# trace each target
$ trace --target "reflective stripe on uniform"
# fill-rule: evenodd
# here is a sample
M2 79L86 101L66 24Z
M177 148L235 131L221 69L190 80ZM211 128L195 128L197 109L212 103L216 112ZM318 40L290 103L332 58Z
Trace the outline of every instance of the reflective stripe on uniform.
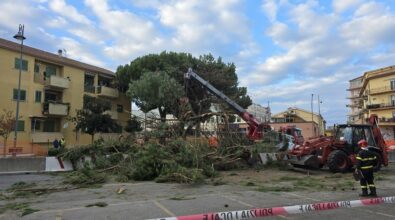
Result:
M364 189L365 188L369 188L366 186L361 185L361 188Z
M370 166L366 166L360 168L362 169L370 169L374 167L371 165Z
M367 161L376 160L377 159L376 156L367 158L362 158L358 156L357 155L356 159L362 161Z
M367 186L371 187L375 187L375 185L374 184L370 184Z

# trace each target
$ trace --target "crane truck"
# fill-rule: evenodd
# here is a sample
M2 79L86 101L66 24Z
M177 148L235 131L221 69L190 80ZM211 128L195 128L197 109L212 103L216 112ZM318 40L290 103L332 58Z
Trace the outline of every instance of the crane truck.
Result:
M229 107L230 107L248 124L247 137L251 140L258 140L262 139L264 132L271 130L270 124L259 122L257 118L252 114L247 111L242 107L228 97L223 93L217 89L207 81L205 80L192 70L192 67L187 70L189 71L184 74L184 78L189 81L190 80L194 80L202 86L208 91L215 96L227 103ZM284 129L289 135L293 137L293 140L297 140L299 141L304 140L299 129L295 127L288 127L290 128Z

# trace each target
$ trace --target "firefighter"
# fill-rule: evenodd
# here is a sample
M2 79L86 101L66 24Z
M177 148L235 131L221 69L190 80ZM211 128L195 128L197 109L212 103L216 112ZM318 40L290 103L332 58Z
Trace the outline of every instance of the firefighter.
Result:
M360 175L360 183L362 191L362 194L359 195L363 197L370 196L375 197L377 196L376 192L376 188L373 181L374 181L374 167L377 162L377 160L376 155L372 152L368 150L368 144L366 140L362 140L358 142L358 146L360 147L360 150L357 155L356 160L357 158L357 163L355 172L359 173ZM370 191L369 195L368 193L368 188Z

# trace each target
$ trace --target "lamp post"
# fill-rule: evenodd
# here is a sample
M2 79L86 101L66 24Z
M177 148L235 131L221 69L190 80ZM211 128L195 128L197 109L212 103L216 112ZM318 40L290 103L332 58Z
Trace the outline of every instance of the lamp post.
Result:
M18 33L14 35L14 38L21 42L20 47L20 52L19 69L18 88L17 92L17 96L16 115L15 119L14 136L14 143L13 148L14 146L13 156L16 156L16 151L17 137L18 123L19 117L19 113L20 93L21 76L22 68L22 59L23 53L22 55L23 46L23 42L26 38L24 36L24 25L20 24Z

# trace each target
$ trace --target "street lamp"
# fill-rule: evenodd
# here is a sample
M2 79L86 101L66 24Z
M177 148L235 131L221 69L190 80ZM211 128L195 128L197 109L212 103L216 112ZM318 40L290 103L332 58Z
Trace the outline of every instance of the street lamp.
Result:
M16 115L15 119L14 136L14 145L13 156L16 156L16 151L17 137L17 133L19 117L19 113L20 93L21 76L22 66L22 58L23 42L26 38L24 36L24 25L20 24L18 33L14 35L14 38L21 42L20 47L20 52L19 69L18 88L17 92L17 96Z

